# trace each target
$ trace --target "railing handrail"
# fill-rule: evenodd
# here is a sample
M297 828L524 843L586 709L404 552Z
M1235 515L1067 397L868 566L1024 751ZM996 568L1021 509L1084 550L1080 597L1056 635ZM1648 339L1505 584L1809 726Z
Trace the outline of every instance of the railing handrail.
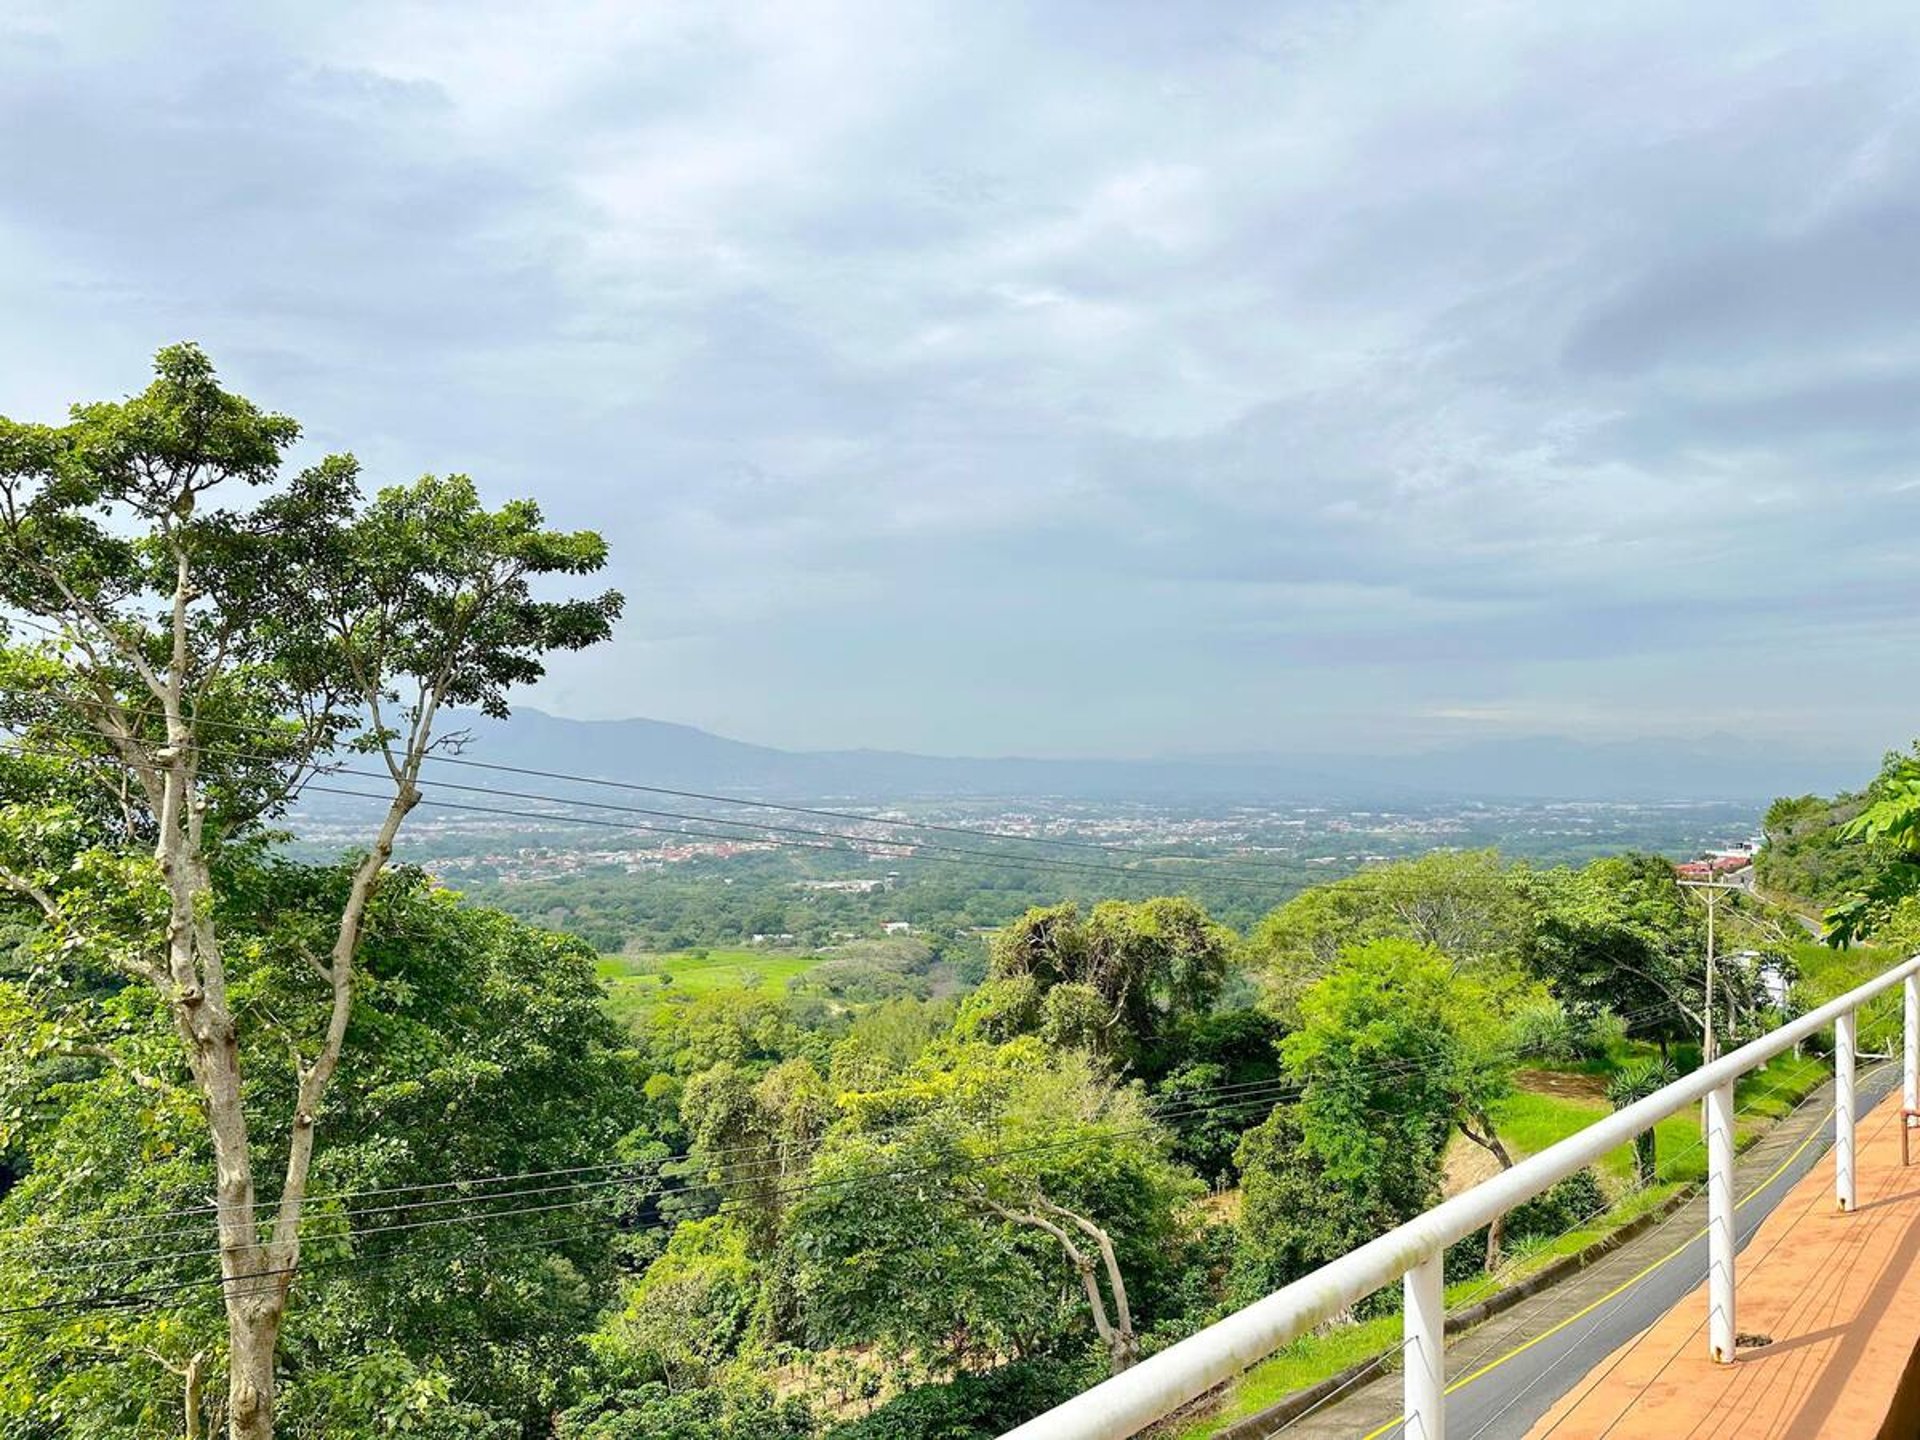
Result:
M1918 954L1832 1001L1727 1054L1492 1177L1005 1434L1001 1440L1123 1440L1261 1360L1344 1307L1396 1281L1417 1264L1685 1108L1920 972Z

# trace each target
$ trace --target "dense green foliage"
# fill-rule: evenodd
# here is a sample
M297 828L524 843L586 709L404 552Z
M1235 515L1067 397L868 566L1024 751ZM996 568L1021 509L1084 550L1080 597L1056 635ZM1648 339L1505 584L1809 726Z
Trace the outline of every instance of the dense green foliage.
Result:
M459 1208L408 1208L419 1192L396 1190L448 1177L552 1170L614 1145L639 1119L632 1053L602 1010L589 950L430 891L418 875L400 875L379 895L364 950L367 980L347 1041L354 1062L336 1096L342 1140L324 1153L315 1177L322 1193L364 1198L314 1202L308 1272L285 1339L283 1431L291 1436L373 1435L386 1418L415 1404L434 1413L432 1435L468 1437L535 1434L586 1329L615 1281L615 1214L595 1204L558 1216L500 1215L477 1227L466 1217L510 1208L464 1197ZM173 1437L180 1429L182 1371L196 1354L218 1356L221 1288L208 1282L214 1229L203 1207L213 1165L194 1099L174 1061L170 1018L147 989L108 982L48 988L59 939L43 933L0 989L11 1020L7 1050L14 1153L23 1176L0 1200L0 1304L58 1307L0 1332L0 1429L29 1437ZM248 989L252 1004L282 1006L300 987L272 962L277 938L346 882L341 872L272 865L231 890L231 934L257 937L261 964ZM251 1060L262 1085L277 1080L277 1037L257 1030ZM122 1311L59 1307L62 1300L135 1293L150 1302ZM67 1045L62 1036L111 1033L106 1044ZM123 1216L185 1212L129 1228Z
M1810 795L1777 799L1765 813L1764 826L1767 843L1757 860L1757 878L1764 887L1780 896L1818 906L1833 898L1870 888L1878 882L1885 861L1872 848L1848 837L1845 827L1868 803L1864 794L1843 794L1828 798Z
M939 951L914 937L861 943L758 975L746 956L638 957L612 976L678 971L643 1006L618 1007L624 1035L601 1018L588 954L419 883L383 892L354 1041L415 1054L387 1007L454 1019L487 955L553 954L572 969L569 1064L595 1072L540 1080L523 1058L470 1101L489 1113L443 1138L454 1111L431 1083L369 1070L368 1153L339 1151L339 1184L403 1184L444 1173L561 1166L563 1151L630 1160L643 1182L566 1217L570 1240L478 1268L498 1239L557 1228L551 1216L432 1231L393 1246L392 1275L367 1276L352 1262L387 1249L380 1236L315 1256L341 1262L288 1333L286 1425L352 1437L382 1433L367 1399L381 1382L411 1396L460 1397L436 1411L448 1435L616 1440L630 1435L983 1436L1271 1289L1434 1202L1451 1146L1490 1144L1525 1063L1615 1063L1610 1048L1631 1045L1605 1007L1610 996L1645 996L1647 1038L1683 1034L1697 915L1665 865L1643 856L1540 872L1482 854L1435 857L1350 880L1277 909L1243 945L1190 899L1037 907L995 936L979 982L962 998L933 995L966 983ZM178 1416L180 1378L142 1360L133 1341L112 1369L81 1364L58 1393L143 1397L140 1425ZM53 1184L36 1167L54 1137L97 1131L139 1151L125 1118L104 1126L79 1091L36 1091L49 1116L26 1150L22 1197ZM1510 1216L1508 1243L1550 1241L1610 1199L1591 1175ZM483 1298L442 1291L405 1268L459 1241L478 1275L498 1281L524 1266L526 1280ZM338 882L287 864L257 896L261 934L298 922L300 888ZM73 1355L14 1355L15 1394L45 1404L48 1369ZM599 1104L599 1131L571 1129L563 1100L549 1116L519 1104L550 1090ZM156 1310L176 1361L192 1335L201 1297ZM1500 1253L1499 1236L1462 1242L1448 1273L1464 1274ZM111 1066L85 1073L100 1095L134 1096ZM487 1137L508 1126L536 1151L512 1161ZM1211 1185L1238 1186L1237 1203L1223 1212L1201 1202ZM705 965L731 969L723 983L692 983ZM447 1057L433 1074L478 1079ZM471 1021L515 1033L510 1013ZM88 1203L139 1207L121 1190Z
M1778 894L1823 912L1829 943L1840 944L1863 940L1909 951L1920 946L1920 746L1887 755L1880 771L1863 791L1826 798L1811 795L1779 799L1765 816L1767 843L1757 862L1759 882Z
M1379 939L1402 938L1437 948L1459 964L1476 964L1517 960L1536 920L1528 902L1529 869L1506 864L1491 851L1462 852L1436 851L1408 861L1378 868L1304 892L1265 917L1249 936L1248 956L1267 984L1270 1005L1281 1015L1291 1015L1304 991L1332 969L1342 949Z

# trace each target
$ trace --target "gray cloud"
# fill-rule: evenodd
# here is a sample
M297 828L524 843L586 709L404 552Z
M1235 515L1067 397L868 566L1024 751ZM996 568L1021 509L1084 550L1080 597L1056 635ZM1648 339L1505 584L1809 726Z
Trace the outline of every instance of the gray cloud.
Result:
M380 475L464 468L496 494L535 490L556 518L607 530L634 610L614 648L558 665L540 700L576 714L657 714L774 742L987 751L1245 750L1556 730L1608 738L1725 726L1871 756L1905 737L1920 698L1910 665L1920 333L1920 14L1888 3L1793 15L1738 6L1466 7L1430 3L926 6L819 0L767 8L576 4L387 5L214 15L197 6L47 5L0 26L0 410L54 416L69 399L132 389L158 343L199 337L239 385L306 420L315 446L355 448Z

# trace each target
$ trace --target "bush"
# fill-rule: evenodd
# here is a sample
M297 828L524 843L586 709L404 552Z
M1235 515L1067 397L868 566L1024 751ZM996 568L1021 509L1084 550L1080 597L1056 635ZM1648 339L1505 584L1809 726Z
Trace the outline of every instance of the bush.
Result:
M1557 1001L1548 1000L1523 1008L1512 1020L1512 1042L1518 1056L1552 1065L1567 1065L1602 1057L1625 1039L1626 1027L1610 1010L1568 1009Z
M677 1394L656 1383L615 1392L560 1414L555 1432L560 1440L808 1440L813 1433L812 1417L804 1404L797 1400L777 1401L770 1391L756 1387L706 1388Z
M1576 1042L1583 1056L1591 1058L1602 1058L1624 1043L1627 1035L1627 1024L1610 1010L1602 1009L1580 1019L1576 1026Z
M916 1387L900 1393L865 1418L830 1429L825 1440L989 1440L1078 1393L1101 1376L1087 1367L1053 1360L1020 1361L982 1374L962 1374L951 1382Z
M1552 1064L1567 1064L1582 1057L1579 1031L1565 1008L1556 1002L1550 1000L1521 1010L1513 1019L1511 1034L1514 1050L1520 1057Z
M663 1252L629 1291L624 1308L604 1325L591 1341L604 1367L627 1380L663 1381L677 1389L706 1382L735 1351L746 1332L759 1288L761 1267L750 1257L746 1231L729 1216L717 1216L678 1224Z
M1516 1248L1533 1241L1554 1240L1595 1220L1610 1204L1597 1172L1590 1167L1570 1175L1541 1194L1508 1212L1504 1235L1506 1248ZM1487 1228L1483 1227L1446 1248L1443 1269L1448 1284L1469 1278L1484 1272Z
M1591 1221L1608 1207L1608 1198L1597 1172L1590 1167L1576 1172L1557 1183L1541 1194L1515 1208L1507 1217L1506 1234L1509 1242L1556 1238Z

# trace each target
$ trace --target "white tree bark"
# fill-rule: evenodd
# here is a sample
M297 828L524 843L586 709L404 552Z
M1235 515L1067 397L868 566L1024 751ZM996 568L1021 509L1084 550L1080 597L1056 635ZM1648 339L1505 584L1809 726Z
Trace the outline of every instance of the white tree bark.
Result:
M1035 1197L1035 1205L1070 1224L1094 1240L1101 1253L1113 1297L1113 1314L1110 1318L1106 1298L1101 1291L1094 1264L1065 1228L1035 1211L1011 1209L983 1196L982 1203L990 1210L1011 1222L1043 1230L1057 1241L1080 1277L1097 1334L1108 1351L1112 1373L1117 1374L1133 1365L1139 1354L1125 1284L1109 1234L1092 1222L1041 1197Z

